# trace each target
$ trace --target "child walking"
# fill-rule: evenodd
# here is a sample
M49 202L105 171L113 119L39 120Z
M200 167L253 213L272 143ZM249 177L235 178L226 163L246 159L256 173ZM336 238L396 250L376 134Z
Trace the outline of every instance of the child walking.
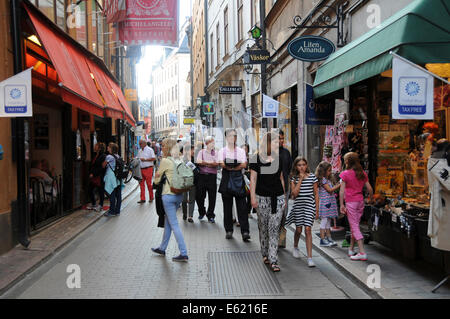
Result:
M324 161L320 163L316 169L315 175L319 181L319 218L321 219L320 232L321 241L320 242L320 246L330 247L338 245L331 239L331 220L338 217L338 211L336 199L334 192L340 188L340 184L333 186L331 181L332 167L330 163Z
M364 203L363 190L365 186L371 198L373 195L373 190L369 182L366 174L363 170L359 160L359 154L352 152L345 154L344 159L346 170L339 175L342 180L340 192L340 209L342 214L346 214L351 228L351 241L348 253L349 257L353 260L358 260L367 261L367 255L364 249L363 240L363 236L360 230L360 222L364 209ZM355 255L354 248L355 241L357 242L359 249L359 253ZM345 207L344 204L344 198L345 200Z
M307 160L301 157L297 157L294 162L290 177L291 187L291 196L295 199L293 207L286 220L286 226L295 222L296 228L294 236L294 243L293 256L296 258L300 258L300 253L298 247L298 243L302 232L302 228L304 225L305 229L306 244L308 259L308 267L314 267L315 265L312 259L312 235L311 228L314 222L314 219L318 219L319 215L319 206L318 183L316 176L309 172Z

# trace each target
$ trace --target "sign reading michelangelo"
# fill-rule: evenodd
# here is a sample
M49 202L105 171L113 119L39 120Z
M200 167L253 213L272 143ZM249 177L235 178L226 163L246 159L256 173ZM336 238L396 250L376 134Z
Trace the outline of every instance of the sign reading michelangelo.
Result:
M178 27L179 5L179 0L126 0L126 9L127 15L125 21L119 22L119 35L121 43L125 45L158 45L174 47L178 47Z
M32 94L31 73L32 67L1 82L0 83L0 117L30 117L33 115L32 110Z

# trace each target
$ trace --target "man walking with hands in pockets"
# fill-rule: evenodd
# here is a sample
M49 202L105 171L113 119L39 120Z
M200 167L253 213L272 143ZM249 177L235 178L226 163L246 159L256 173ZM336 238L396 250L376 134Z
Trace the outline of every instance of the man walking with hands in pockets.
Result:
M140 182L140 192L141 190L140 201L137 203L145 203L145 185L146 183L149 193L149 202L153 202L154 196L152 186L152 182L154 162L156 158L156 156L152 148L147 145L147 141L144 139L140 139L139 144L140 148L138 153L138 157L140 160L140 166L142 175L142 179Z

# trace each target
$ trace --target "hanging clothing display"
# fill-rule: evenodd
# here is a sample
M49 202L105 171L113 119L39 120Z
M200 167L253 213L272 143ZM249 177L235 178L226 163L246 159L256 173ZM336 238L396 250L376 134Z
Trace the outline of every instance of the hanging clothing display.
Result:
M449 177L450 169L445 159L440 159L430 158L428 161L428 178L431 196L428 230L428 235L430 238L432 247L442 250L450 251L450 190L446 186L446 182ZM441 166L437 171L433 168ZM445 184L441 183L442 180Z

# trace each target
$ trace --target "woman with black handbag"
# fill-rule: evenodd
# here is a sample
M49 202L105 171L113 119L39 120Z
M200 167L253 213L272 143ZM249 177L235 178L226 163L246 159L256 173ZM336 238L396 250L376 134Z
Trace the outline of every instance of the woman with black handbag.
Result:
M233 227L232 213L233 199L235 199L238 217L240 225L242 237L245 242L248 242L250 238L249 224L248 219L248 212L246 208L246 194L244 178L242 171L247 165L247 161L245 152L243 149L236 146L237 134L235 129L227 129L225 132L226 142L226 146L219 151L218 156L219 163L222 168L222 179L219 187L219 191L222 195L222 198L224 210L224 225L226 233L226 239L232 239Z

